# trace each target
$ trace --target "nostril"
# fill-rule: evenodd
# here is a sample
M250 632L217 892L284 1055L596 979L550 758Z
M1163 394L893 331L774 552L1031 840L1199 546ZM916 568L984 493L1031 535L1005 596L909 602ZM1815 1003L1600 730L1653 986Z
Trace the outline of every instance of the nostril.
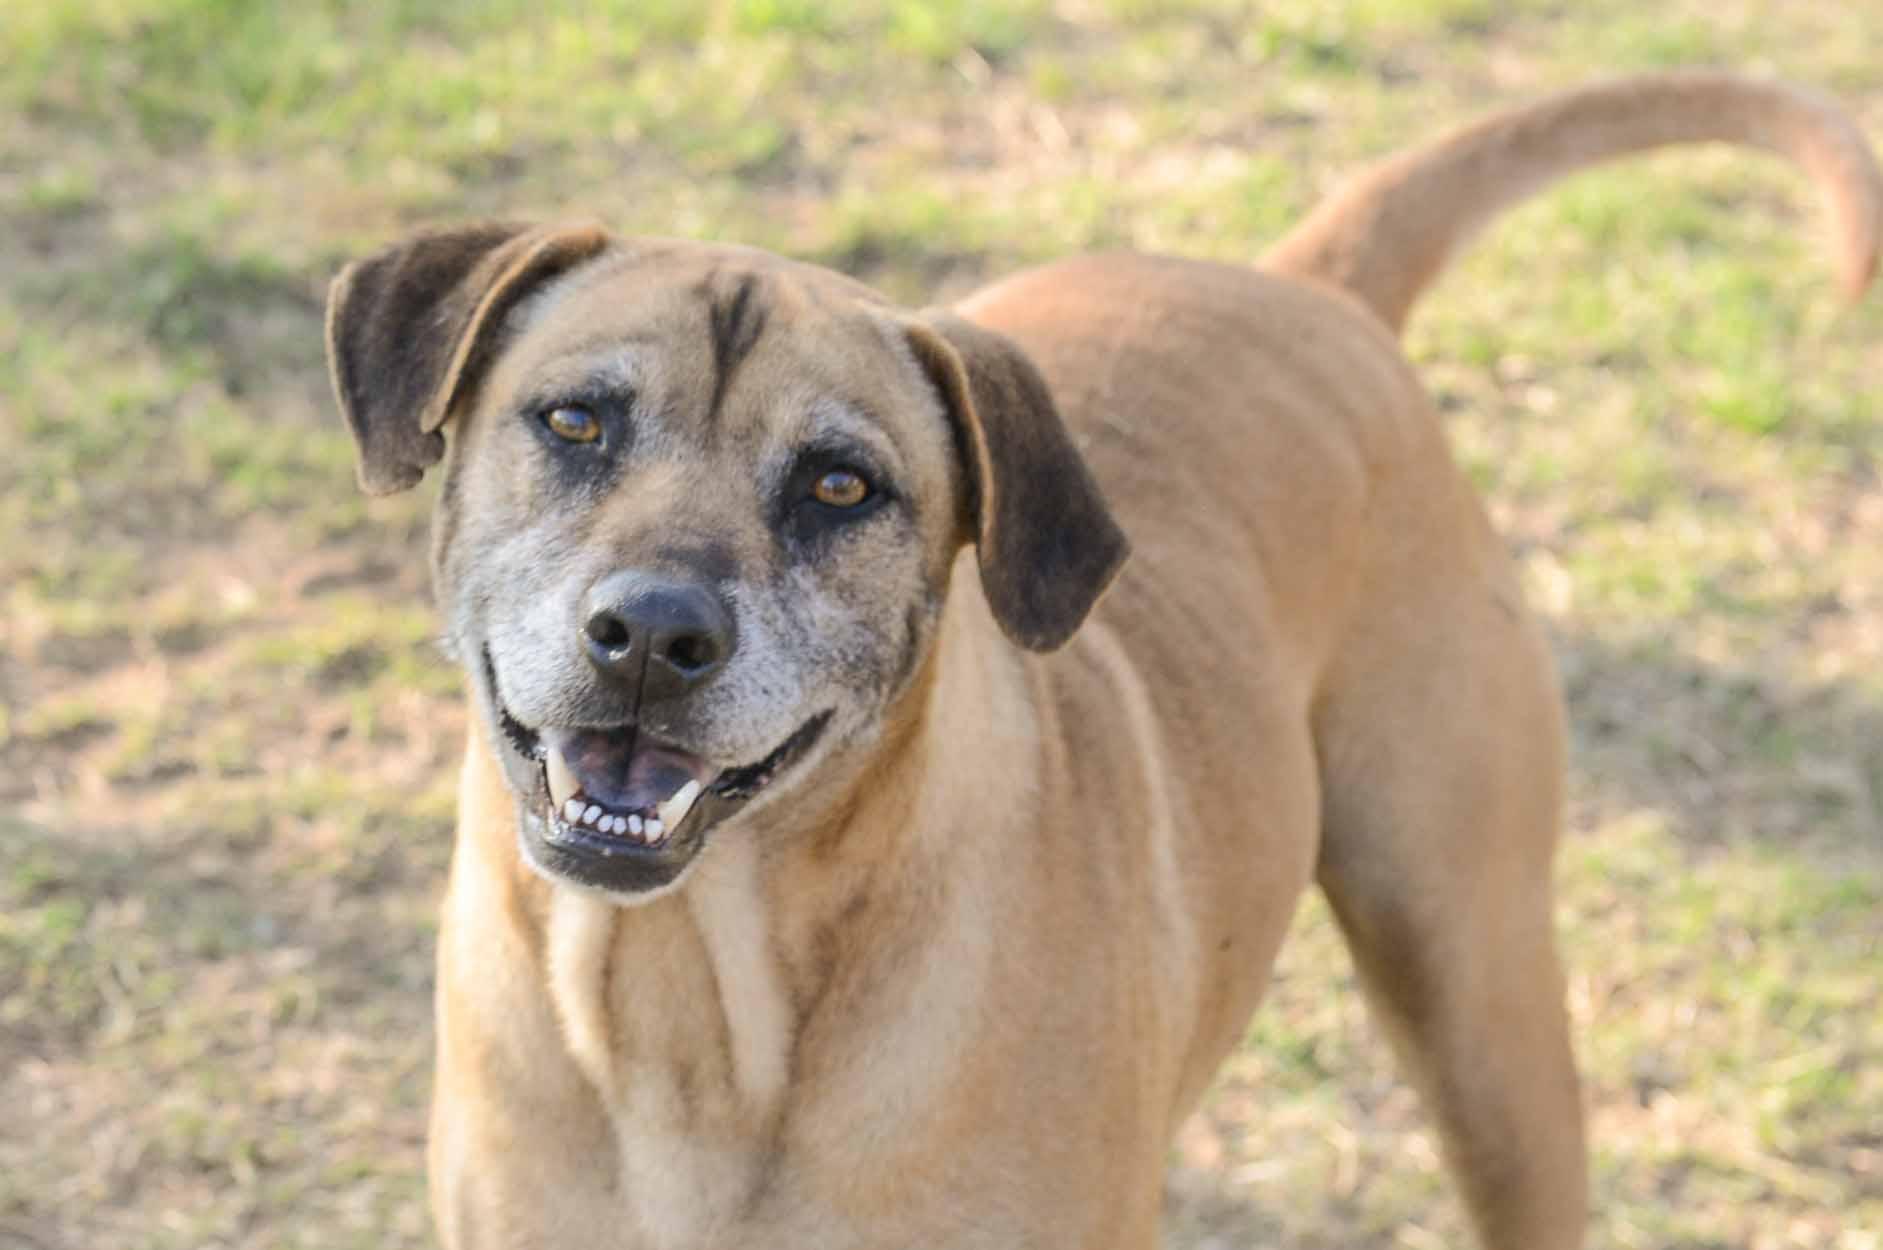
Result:
M631 631L619 617L609 613L599 613L588 619L586 631L591 640L607 650L616 651L626 648L631 640Z
M710 667L717 661L719 648L708 635L682 635L671 640L666 646L663 658L674 668L684 673L695 674Z

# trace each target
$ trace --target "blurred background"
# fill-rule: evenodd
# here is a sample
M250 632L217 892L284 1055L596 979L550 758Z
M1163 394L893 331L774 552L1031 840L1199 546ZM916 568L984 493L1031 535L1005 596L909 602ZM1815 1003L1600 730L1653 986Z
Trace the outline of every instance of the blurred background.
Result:
M462 725L457 676L434 651L424 569L425 493L367 503L322 368L321 299L338 265L421 221L482 215L601 217L623 230L745 240L845 269L912 303L946 298L1013 266L1079 249L1128 247L1247 259L1356 163L1484 110L1618 70L1712 62L1791 76L1833 91L1883 140L1883 8L1760 0L948 0L617 1L19 0L0 8L0 1246L6 1249L427 1246L421 1154L430 1052L430 952ZM1883 1229L1883 442L1883 296L1840 308L1809 191L1790 171L1751 154L1690 150L1583 177L1504 221L1422 306L1409 344L1554 633L1574 718L1575 774L1560 909L1595 1136L1595 1247L1877 1249ZM1320 902L1306 907L1269 1003L1172 1159L1173 1247L1448 1247L1466 1240L1426 1128L1366 1019Z

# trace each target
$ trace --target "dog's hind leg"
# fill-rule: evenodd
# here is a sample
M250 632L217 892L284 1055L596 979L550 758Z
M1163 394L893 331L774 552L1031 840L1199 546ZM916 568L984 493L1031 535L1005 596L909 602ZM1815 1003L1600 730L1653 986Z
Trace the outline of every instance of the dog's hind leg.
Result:
M1558 699L1544 643L1507 586L1485 585L1483 564L1459 583L1441 575L1415 588L1402 584L1343 651L1315 723L1326 799L1319 878L1355 958L1368 998L1438 1125L1481 1242L1492 1250L1568 1250L1581 1244L1587 1197L1582 1114L1552 927L1551 866L1561 801L1562 733Z

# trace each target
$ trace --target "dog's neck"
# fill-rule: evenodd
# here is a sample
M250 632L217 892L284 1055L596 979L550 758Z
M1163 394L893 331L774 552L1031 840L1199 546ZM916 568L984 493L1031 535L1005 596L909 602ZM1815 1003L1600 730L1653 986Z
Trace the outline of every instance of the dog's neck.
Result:
M1031 667L994 629L975 587L950 599L930 654L864 762L828 786L817 825L768 827L762 817L711 842L683 886L646 904L625 906L539 878L522 863L517 847L514 803L479 728L471 738L462 795L458 872L494 873L514 905L502 909L539 965L528 976L548 988L569 1055L603 1100L621 1136L625 1189L683 1195L695 1181L727 1194L760 1184L756 1169L807 1098L845 1099L873 1046L931 1061L897 1065L916 1082L940 1086L952 1068L988 956L985 922L961 923L962 910L985 914L996 902L968 895L958 883L997 880L1001 874L959 870L959 857L1003 854L1007 839L962 836L963 830L1023 828L1034 795L1020 781L1039 774ZM895 1109L860 1103L837 1114L803 1119L895 1134ZM925 1101L927 1090L910 1088L903 1108ZM932 680L943 664L951 680Z

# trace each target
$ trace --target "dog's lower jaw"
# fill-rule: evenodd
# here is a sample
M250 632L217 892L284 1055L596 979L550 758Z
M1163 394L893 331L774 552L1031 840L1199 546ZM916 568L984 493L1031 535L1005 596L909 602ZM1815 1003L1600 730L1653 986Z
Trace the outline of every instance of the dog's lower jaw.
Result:
M706 851L704 845L690 851L675 864L663 863L642 868L633 883L624 885L618 880L604 883L589 878L584 862L559 849L547 836L545 819L534 803L523 798L515 801L516 853L523 864L545 883L555 888L570 890L600 902L629 908L650 903L680 888Z

